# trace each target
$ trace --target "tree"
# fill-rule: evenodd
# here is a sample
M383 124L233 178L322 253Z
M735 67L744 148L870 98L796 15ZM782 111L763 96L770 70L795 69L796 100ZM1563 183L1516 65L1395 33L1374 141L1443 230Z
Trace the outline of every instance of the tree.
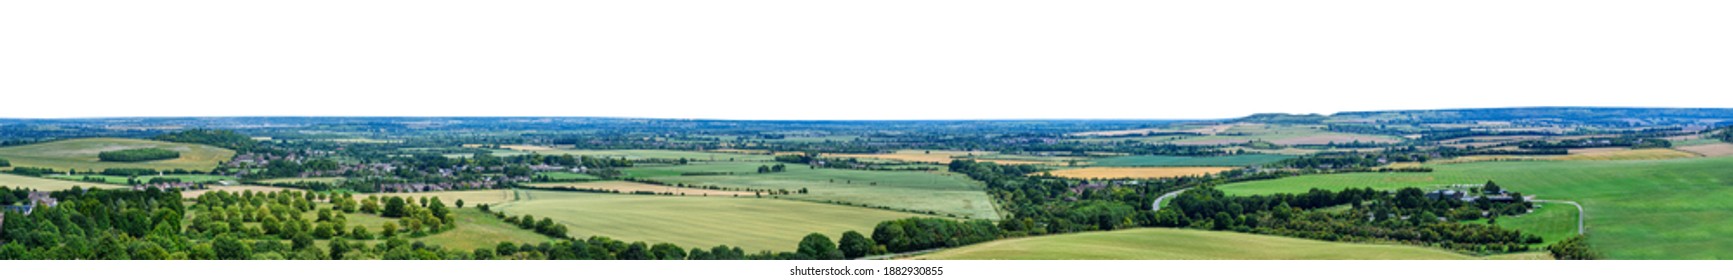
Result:
M313 235L306 233L301 233L296 235L292 239L292 248L298 250L311 247L314 243L314 239Z
M803 238L800 242L795 255L820 260L838 260L844 257L843 252L838 249L836 244L831 241L827 236L819 233L812 233Z
M211 242L211 247L218 259L227 260L243 260L248 259L251 254L250 247L232 234L225 234L219 236Z
M397 232L397 228L396 224L389 222L384 222L381 231L380 236L382 237L389 238L395 236L396 232Z
M361 202L360 211L364 213L374 214L380 211L380 206L375 196L370 198L366 199Z
M842 252L844 257L848 259L857 259L868 255L875 245L873 241L856 231L851 230L844 233L839 241L839 248Z
M391 197L386 200L384 208L381 210L380 215L384 217L398 218L403 217L408 206L407 202L403 198L397 197Z
M460 208L459 209L463 208L465 203L464 202L462 199L457 199L454 204L456 208Z

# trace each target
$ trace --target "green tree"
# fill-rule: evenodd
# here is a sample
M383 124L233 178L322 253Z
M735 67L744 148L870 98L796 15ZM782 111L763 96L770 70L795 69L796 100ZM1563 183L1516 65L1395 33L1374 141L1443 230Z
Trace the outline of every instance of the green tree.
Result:
M800 242L795 255L820 260L837 260L845 258L843 252L838 249L837 245L830 240L827 236L819 233L812 233L803 238Z
M876 244L865 236L858 232L852 230L846 232L841 236L838 246L842 252L844 257L848 259L857 259L868 255Z

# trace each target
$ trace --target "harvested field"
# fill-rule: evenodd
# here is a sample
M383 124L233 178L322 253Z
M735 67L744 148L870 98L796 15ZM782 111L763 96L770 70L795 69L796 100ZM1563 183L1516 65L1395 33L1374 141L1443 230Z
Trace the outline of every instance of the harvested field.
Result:
M1555 158L1558 160L1654 160L1696 157L1698 155L1677 150L1657 148L1653 149L1638 149L1634 150L1619 148L1612 148L1610 149L1575 149L1571 150L1569 155Z
M569 188L617 191L621 193L630 193L644 191L659 193L673 193L677 195L700 196L753 196L754 192L717 190L694 188L687 188L621 181L603 181L601 182L567 183L533 183L528 185L535 187L552 188Z
M1191 176L1210 174L1236 169L1232 167L1087 167L1089 168L1067 169L1051 171L1052 175L1063 177L1084 179L1103 178L1161 178Z
M59 180L8 174L0 173L0 186L7 186L11 188L23 188L34 189L40 191L52 191L65 190L77 186L84 188L122 188L124 186L99 183Z
M1692 146L1676 147L1676 149L1710 157L1728 156L1733 155L1733 143L1713 143L1715 144L1698 145Z

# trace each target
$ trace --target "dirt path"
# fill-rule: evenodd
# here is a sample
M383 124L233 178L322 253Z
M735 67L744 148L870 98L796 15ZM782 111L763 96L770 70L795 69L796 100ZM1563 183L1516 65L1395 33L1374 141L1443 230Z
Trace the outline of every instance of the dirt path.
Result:
M1586 218L1586 211L1584 207L1578 203L1573 201L1542 200L1531 200L1535 202L1552 203L1558 203L1569 204L1577 208L1579 212L1577 224L1578 232L1580 234L1586 234L1586 228L1585 224Z

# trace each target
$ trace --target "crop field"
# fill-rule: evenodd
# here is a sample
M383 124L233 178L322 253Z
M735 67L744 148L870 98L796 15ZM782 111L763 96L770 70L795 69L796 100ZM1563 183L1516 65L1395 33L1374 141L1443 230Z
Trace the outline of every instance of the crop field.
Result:
M902 171L870 171L821 168L812 169L804 165L789 165L786 172L757 174L755 170L757 165L741 165L716 170L736 172L734 175L680 176L656 176L648 179L670 184L677 183L700 186L716 186L735 189L785 190L793 192L806 187L808 194L793 194L776 196L782 198L823 202L829 201L850 203L856 205L920 211L932 211L940 215L952 214L962 217L998 219L997 210L984 191L984 185L964 175L946 172ZM628 174L642 174L628 168Z
M1232 167L1085 167L1087 168L1063 169L1050 171L1051 175L1062 177L1084 179L1133 178L1164 178L1194 176L1217 173L1224 171L1236 169Z
M1294 157L1286 155L1249 154L1245 155L1239 155L1208 157L1166 156L1128 156L1104 158L1094 160L1091 166L1103 166L1126 167L1149 166L1165 167L1180 166L1246 166L1266 164L1288 159Z
M13 188L28 188L40 191L52 191L65 190L77 186L84 188L124 188L124 186L108 184L49 179L0 173L0 186L7 186Z
M815 232L837 237L850 229L869 235L873 227L881 221L917 216L909 213L786 200L743 198L610 194L546 191L520 191L522 200L493 207L510 215L531 215L550 218L570 227L572 236L578 238L598 235L631 241L666 242L686 247L708 248L718 245L739 246L751 253L761 250L792 251L803 236Z
M715 173L755 174L758 166L773 165L775 163L755 162L696 162L684 165L643 164L621 170L627 177L640 178L675 176L682 176L682 174ZM792 167L807 168L803 165L797 165Z
M694 160L718 162L739 161L772 161L775 156L767 155L754 155L730 153L703 152L666 150L584 150L557 149L553 150L537 150L533 152L548 155L564 155L602 157L612 157L616 158L623 157L629 159L653 159L676 160L682 158Z
M136 139L116 138L81 138L18 146L0 148L0 158L8 159L15 166L43 167L61 170L73 169L95 171L111 168L181 169L209 171L217 166L219 162L229 160L235 155L234 151L210 146ZM145 162L104 162L97 159L100 152L143 148L157 148L180 152L180 158Z
M344 179L340 177L312 177L308 178L286 178L262 180L257 182L270 184L281 183L315 182L330 184L340 184Z
M728 197L741 196L750 197L756 195L752 192L719 190L692 188L685 188L650 184L622 181L602 181L598 182L564 183L559 182L551 183L532 183L527 185L535 187L553 188L566 187L581 189L589 189L617 191L621 193L631 193L641 191L653 192L658 194L665 193L673 193L677 195L704 196L724 196Z
M355 195L356 199L362 199L369 196L394 197L401 197L413 199L423 197L439 197L441 201L448 204L452 204L460 199L465 201L467 207L482 204L496 204L514 200L512 191L501 189L494 190L474 190L452 191L425 192L415 193L381 193L359 194Z
M1159 228L1144 228L1127 230L1065 234L1001 240L950 249L915 257L919 259L957 260L1332 260L1355 259L1397 260L1411 259L1436 260L1474 259L1473 257L1437 249L1413 246L1332 242L1231 232Z
M1716 143L1700 145L1677 147L1675 149L1689 152L1705 156L1713 157L1728 156L1733 155L1733 143Z
M1530 213L1513 217L1501 217L1495 222L1499 226L1542 236L1543 243L1535 247L1540 248L1576 235L1578 212L1576 208L1568 204L1560 203L1537 203L1537 209ZM1487 223L1486 218L1469 222L1473 223Z
M1720 222L1733 219L1733 173L1726 170L1733 165L1733 156L1666 160L1491 162L1437 165L1432 173L1359 173L1303 176L1223 185L1221 189L1231 194L1262 194L1288 192L1303 192L1310 188L1339 189L1350 187L1371 187L1381 189L1394 189L1406 186L1436 186L1450 184L1473 184L1493 180L1511 190L1549 200L1574 200L1586 207L1590 243L1609 257L1619 259L1733 259L1733 239L1722 238L1733 234L1733 223Z
M535 232L517 227L491 215L480 211L472 206L467 205L463 208L451 211L458 226L454 229L414 239L428 243L439 245L444 247L469 251L480 248L494 248L501 242L510 242L518 244L530 243L535 244L551 241L554 239ZM364 224L370 228L380 227L378 223ZM353 221L356 214L348 216Z
M603 178L592 175L580 173L564 172L542 172L537 175L545 176L553 180L598 180Z
M183 182L200 183L213 183L221 181L232 181L236 179L228 176L214 175L167 175L157 176L154 175L150 176L138 176L136 180L142 182L146 182L156 178L168 178L179 179ZM115 176L94 174L92 175L78 174L80 175L49 175L45 177L63 180L82 181L86 178L97 179L103 180L107 183L112 184L123 185L127 184L128 177L124 176Z
M1677 150L1669 149L1655 148L1653 149L1591 149L1571 150L1569 155L1556 158L1556 160L1653 160L1697 157L1698 155Z

